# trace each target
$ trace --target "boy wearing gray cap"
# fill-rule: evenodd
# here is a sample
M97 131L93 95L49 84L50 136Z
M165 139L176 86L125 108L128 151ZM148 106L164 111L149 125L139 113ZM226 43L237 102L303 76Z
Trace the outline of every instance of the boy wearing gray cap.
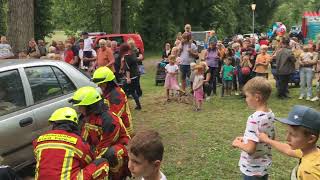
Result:
M293 170L291 176L292 180L298 179L299 180L320 180L320 150L316 144L319 137L320 125L320 113L313 109L305 106L295 105L291 111L288 116L288 118L279 120L281 122L288 125L287 143L282 143L278 141L273 140L263 133L259 133L259 140L268 144L282 153L292 157L299 158L300 162Z

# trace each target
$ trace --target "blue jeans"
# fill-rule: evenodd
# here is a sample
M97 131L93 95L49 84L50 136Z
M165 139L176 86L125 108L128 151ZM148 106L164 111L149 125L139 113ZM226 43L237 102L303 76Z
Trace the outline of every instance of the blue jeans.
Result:
M268 174L267 174L263 176L248 176L244 174L243 175L243 180L268 180Z
M276 82L276 88L278 88L279 84L279 78L276 72L276 69L272 68L271 71Z
M304 96L307 95L307 97L312 97L312 81L314 74L312 67L300 67L300 96Z

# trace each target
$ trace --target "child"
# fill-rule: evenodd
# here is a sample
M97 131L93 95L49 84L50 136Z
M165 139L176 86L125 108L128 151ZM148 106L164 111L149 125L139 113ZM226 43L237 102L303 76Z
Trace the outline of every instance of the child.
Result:
M241 92L242 96L243 95L242 90L243 86L248 82L249 79L250 81L250 77L252 65L250 61L250 56L245 54L245 52L240 61L240 72L238 73L239 75L239 88Z
M225 62L225 63L222 67L220 73L220 75L223 81L222 91L224 92L225 91L227 96L229 96L231 95L233 79L234 68L231 64L233 60L233 57L228 57ZM222 95L223 97L223 92Z
M180 89L178 83L177 79L178 69L179 71L178 65L175 64L175 60L176 60L174 55L170 55L168 58L170 63L165 66L166 73L165 86L167 94L167 101L170 101L170 96L169 98L170 92L170 90L178 90Z
M313 109L305 106L295 105L289 114L287 119L282 119L278 121L288 125L287 144L271 139L264 133L259 133L259 140L266 143L270 145L277 150L286 155L300 159L300 163L294 168L291 175L291 179L306 180L311 180L320 179L320 171L319 167L320 161L320 150L317 146L317 141L319 137L320 125L320 113Z
M27 56L27 52L25 51L21 51L20 53L19 51L18 58L21 59L27 59L28 57Z
M240 169L243 175L243 179L253 179L264 180L268 179L268 174L267 170L271 164L271 146L258 140L258 132L263 132L267 134L272 139L274 139L274 115L272 111L268 108L267 101L271 93L272 89L270 84L265 78L261 77L255 77L247 82L243 89L246 96L246 100L248 107L254 109L256 112L249 116L246 124L246 129L243 137L238 137L233 141L232 146L238 148L242 150L239 163Z
M64 53L64 61L72 65L74 64L74 60L73 57L74 59L74 54L72 50L72 44L70 43L66 43L66 49Z
M46 57L49 59L56 59L56 55L55 51L56 53L56 48L54 46L50 46L48 49L48 53Z
M90 37L89 39L89 34L87 32L83 32L82 35L82 37L84 41L83 57L90 58L92 58L93 55L92 54L93 41Z
M177 47L173 47L171 51L171 55L175 56L176 60L176 64L179 65L181 61L180 57L178 57L179 52L179 48Z
M210 101L210 99L211 99L209 94L212 93L208 91L212 91L212 88L209 83L211 77L211 73L209 67L205 61L201 61L199 64L203 67L204 71L203 90L204 88L204 99L205 97L206 101Z
M263 44L260 48L260 52L261 52L257 57L255 62L254 71L256 74L256 76L268 77L268 66L271 59L271 57L268 53L267 55L268 46L264 45Z
M139 132L133 137L129 143L128 150L128 154L129 158L128 167L133 177L142 177L142 180L166 180L166 177L160 170L162 159L163 157L164 147L162 143L161 138L157 132L150 130L146 130L148 131L143 131Z
M195 75L192 87L193 87L194 94L194 98L196 106L195 111L197 111L201 110L202 103L204 98L203 83L204 85L204 70L202 65L196 65L195 68Z
M191 33L191 25L190 24L186 24L184 28L185 32L190 33Z
M206 40L205 41L208 47L210 44L211 43L215 43L216 44L218 40L216 34L214 30L211 30L210 32L206 34ZM209 47L205 48L206 49Z
M0 41L0 59L9 59L14 57L14 54L12 53L12 49L10 45L9 45L5 36L1 36Z

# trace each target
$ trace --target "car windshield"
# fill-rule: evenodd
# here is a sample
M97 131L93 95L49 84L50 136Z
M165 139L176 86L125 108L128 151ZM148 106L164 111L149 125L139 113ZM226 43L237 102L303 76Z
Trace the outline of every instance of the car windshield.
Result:
M204 32L192 32L192 38L197 41L204 41L206 37L206 33Z

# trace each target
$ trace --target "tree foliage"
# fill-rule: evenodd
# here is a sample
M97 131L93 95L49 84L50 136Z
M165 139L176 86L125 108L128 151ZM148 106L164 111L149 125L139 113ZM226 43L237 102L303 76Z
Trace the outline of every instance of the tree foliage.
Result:
M53 32L54 28L52 21L52 12L53 0L34 0L34 17L35 35L35 39L43 39L46 37L45 36L49 35Z
M172 1L168 0L164 0L160 2L156 2L148 0L145 0L142 6L139 19L143 22L139 29L148 47L159 48L160 44L173 38L176 33L183 30L184 24L188 23L192 25L192 30L198 31L201 30L209 30L213 29L217 31L220 38L237 33L248 33L252 31L252 12L251 8L252 0L226 0L222 1L216 0L190 0L186 1L182 0L178 0ZM269 24L268 17L270 18L278 4L276 0L266 0L262 1L257 1L256 18L255 16L256 24L256 32L264 31ZM157 43L161 40L161 43ZM266 16L267 14L271 16Z
M288 27L295 25L301 24L301 22L302 16L305 11L319 11L320 9L320 1L318 0L297 0L287 1L283 0L279 3L282 4L276 9L272 19L274 21L280 21L284 23Z
M111 0L80 0L76 1L72 0L54 0L53 10L54 14L54 23L56 28L60 29L74 32L81 31L100 31L111 32L112 28L111 27Z
M282 21L288 26L300 23L302 13L307 10L318 10L320 7L320 0L294 0L290 1L286 0L210 0L163 0L159 1L145 0L121 0L121 33L140 33L144 40L147 48L159 48L166 41L173 41L177 32L182 32L185 24L190 23L194 31L214 29L220 38L238 33L248 33L252 32L252 16L251 3L256 2L255 21L255 32L265 32L272 23L276 21ZM69 34L75 34L80 31L100 31L112 33L112 0L34 0L35 10L35 35L36 39L42 38L51 33L54 29L59 30L63 30ZM7 0L0 0L0 34L5 32L6 28L6 21L5 17Z
M6 35L7 26L6 23L7 14L6 11L6 6L7 0L0 0L0 35Z
M138 28L141 24L141 22L139 19L139 12L141 12L142 6L142 0L122 0L121 19L121 32L124 33L132 33L137 32Z

